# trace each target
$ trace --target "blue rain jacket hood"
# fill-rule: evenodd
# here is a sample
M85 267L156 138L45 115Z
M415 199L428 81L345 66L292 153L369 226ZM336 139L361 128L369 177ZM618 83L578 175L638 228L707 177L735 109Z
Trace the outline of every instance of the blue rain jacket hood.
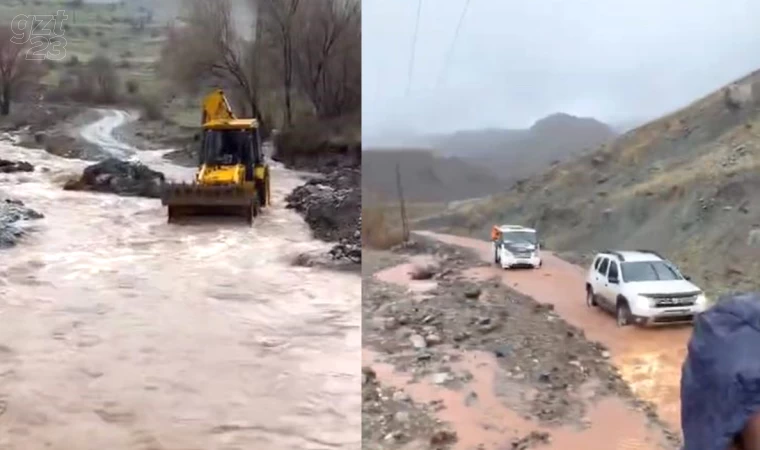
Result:
M695 320L693 331L688 347L688 354L682 368L681 389L681 417L684 440L683 450L728 450L734 439L743 429L748 419L760 410L760 293L725 296L719 299L716 305L699 315Z

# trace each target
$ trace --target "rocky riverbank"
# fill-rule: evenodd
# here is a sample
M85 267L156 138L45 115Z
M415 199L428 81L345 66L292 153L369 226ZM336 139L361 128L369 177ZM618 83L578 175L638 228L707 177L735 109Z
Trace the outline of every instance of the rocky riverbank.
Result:
M312 229L316 238L335 243L327 256L333 263L346 264L355 270L359 270L361 262L361 136L357 133L356 118L348 117L326 123L301 125L292 131L280 134L274 139L276 151L273 157L291 169L320 174L294 190L286 199L288 206L301 214Z

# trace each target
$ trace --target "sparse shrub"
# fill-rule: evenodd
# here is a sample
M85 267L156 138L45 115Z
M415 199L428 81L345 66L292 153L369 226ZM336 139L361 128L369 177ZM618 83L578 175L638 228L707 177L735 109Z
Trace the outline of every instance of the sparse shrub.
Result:
M403 234L400 228L393 226L388 220L386 207L377 205L379 206L366 206L362 208L362 244L371 248L380 249L388 249L403 242Z
M100 40L99 42L99 46L102 48L106 49L110 47L110 43L106 40Z
M126 81L126 89L129 94L135 94L139 92L139 82L136 80L131 79Z
M80 61L77 55L72 55L66 62L66 66L71 67L75 67L80 65Z
M154 97L143 96L141 100L142 118L146 120L162 120L164 117L162 106L160 100Z
M83 37L87 37L91 36L91 30L89 27L83 26L79 26L81 27L78 27L79 32Z

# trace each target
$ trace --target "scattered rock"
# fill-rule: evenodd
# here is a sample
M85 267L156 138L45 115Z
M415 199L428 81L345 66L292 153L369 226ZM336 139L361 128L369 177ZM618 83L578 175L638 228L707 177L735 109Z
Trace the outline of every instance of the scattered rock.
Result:
M395 391L393 395L393 400L397 402L407 402L411 401L411 399L409 395L402 391Z
M545 445L550 443L550 437L549 433L545 432L535 431L531 431L528 435L518 439L513 440L511 443L511 450L526 450L539 445Z
M432 346L440 344L442 342L442 338L437 334L433 333L429 333L425 338L425 340L428 346Z
M431 379L434 384L441 385L446 383L452 380L452 378L453 378L451 374L446 372L441 372L432 375Z
M42 214L32 209L26 207L23 202L16 200L6 199L0 201L0 248L14 246L26 233L26 225L29 221L44 218Z
M361 173L359 168L341 168L321 177L317 177L298 187L286 197L287 207L295 210L304 216L305 220L312 230L316 238L330 242L339 242L330 250L329 255L336 260L348 260L357 264L361 264Z
M458 438L456 432L448 430L439 430L433 434L430 439L430 443L435 446L448 445L457 442Z
M419 335L415 334L412 334L409 339L415 349L423 349L427 347L426 339Z
M0 173L30 172L34 172L34 166L28 162L22 161L12 161L8 160L0 159Z
M433 278L435 274L436 268L432 265L415 265L410 274L411 280L429 280Z
M166 179L161 172L155 171L138 162L125 161L114 158L110 158L95 164L91 165L84 169L82 176L77 180L71 180L64 185L64 190L79 190L112 193L125 196L139 196L155 198L160 198L161 185Z

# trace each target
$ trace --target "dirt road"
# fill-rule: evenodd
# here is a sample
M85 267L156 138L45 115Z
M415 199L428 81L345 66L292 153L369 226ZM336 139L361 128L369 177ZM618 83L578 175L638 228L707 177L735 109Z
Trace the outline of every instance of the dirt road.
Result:
M314 240L301 217L285 208L284 197L303 180L297 173L273 165L273 205L252 227L226 222L168 226L165 211L158 200L61 190L64 180L80 173L86 162L63 159L43 152L0 143L0 154L9 159L26 160L38 167L34 174L0 175L0 194L17 198L46 215L24 242L0 255L0 448L9 450L246 449L355 449L360 441L360 408L359 379L361 280L355 275L291 266L292 260L301 252L326 251L330 245ZM104 111L103 119L85 128L81 135L114 156L135 156L170 178L189 179L193 170L175 166L162 158L162 152L140 151L115 140L110 132L127 118L124 112Z
M500 276L504 283L540 302L554 305L554 310L569 323L583 329L587 338L601 343L610 349L612 360L635 393L641 398L655 404L661 417L675 430L680 430L680 372L691 327L645 329L637 327L618 328L613 318L597 309L589 309L585 303L585 269L566 262L547 252L543 252L544 260L542 268L536 271L524 270L503 271L497 267L472 269L471 273L478 278ZM478 252L484 261L492 261L492 248L490 243L469 238L426 232L420 234L437 239L443 242L472 249Z

